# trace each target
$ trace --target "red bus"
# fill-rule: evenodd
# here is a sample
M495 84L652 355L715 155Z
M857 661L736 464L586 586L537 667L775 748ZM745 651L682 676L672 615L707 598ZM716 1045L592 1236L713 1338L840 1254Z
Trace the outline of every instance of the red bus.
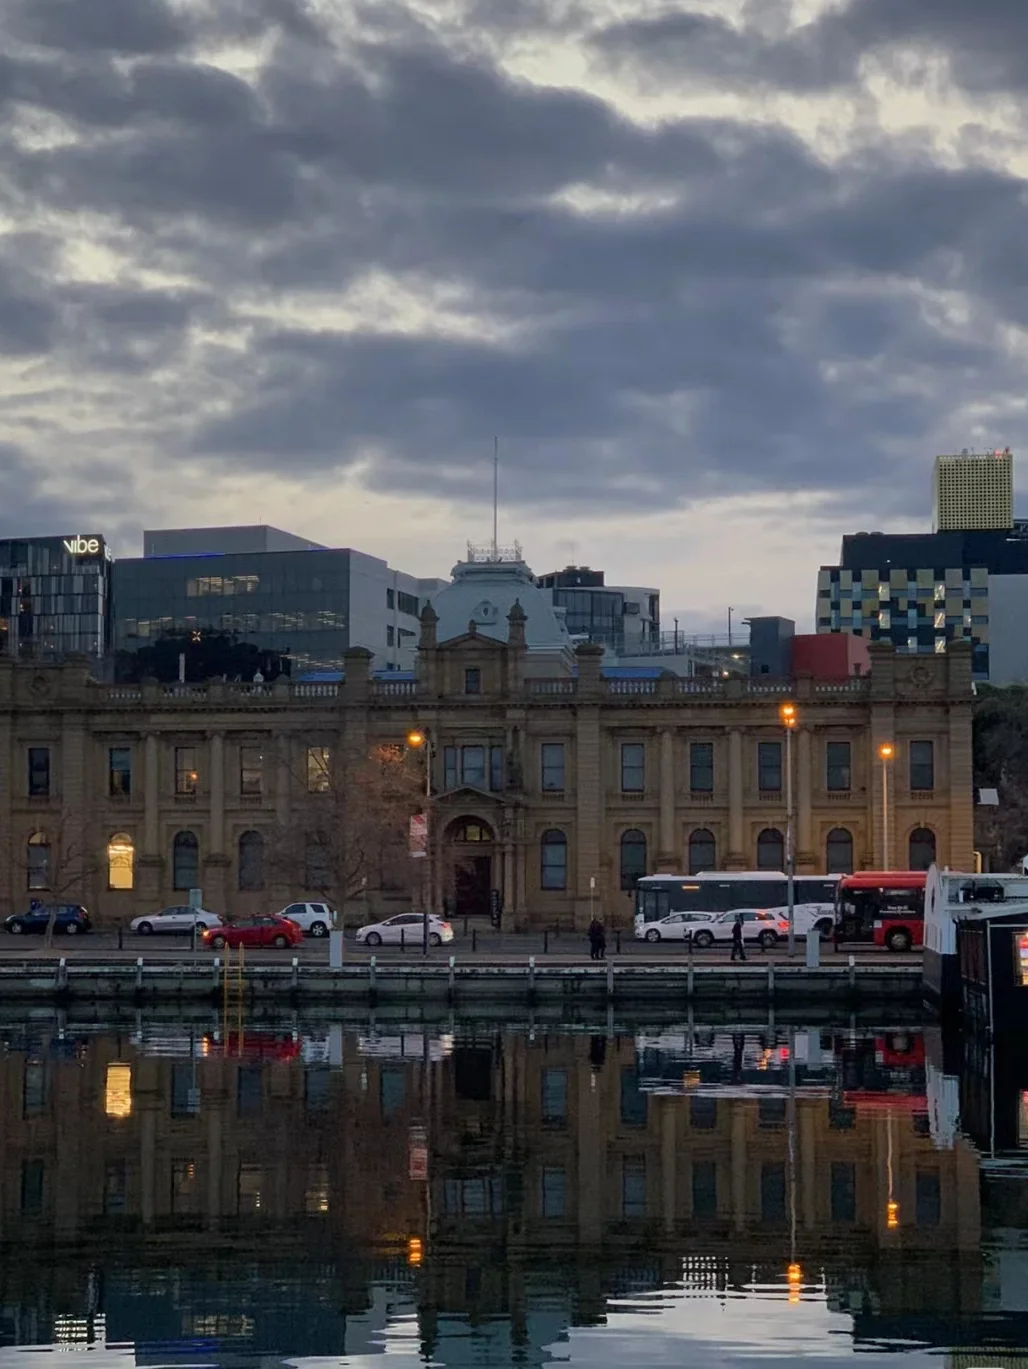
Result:
M924 871L879 871L844 875L839 882L836 895L834 936L836 944L853 941L868 942L899 952L923 945L925 888L927 875Z

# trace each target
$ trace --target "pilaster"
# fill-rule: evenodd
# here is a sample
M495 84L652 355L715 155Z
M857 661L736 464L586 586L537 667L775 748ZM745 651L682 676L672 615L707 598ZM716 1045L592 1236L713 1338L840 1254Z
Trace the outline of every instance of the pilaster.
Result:
M568 843L576 894L575 911L576 928L588 927L590 913L590 877L597 877L597 896L602 898L602 890L599 886L603 798L600 711L598 704L581 705L578 711L576 735L576 840Z
M657 857L657 871L673 873L681 866L681 858L677 850L675 831L675 790L674 753L675 733L670 729L663 729L660 738L659 804L659 839Z
M812 873L819 869L821 857L814 849L812 799L812 787L814 782L813 765L813 741L811 728L802 725L797 732L797 830L796 873Z
M225 787L224 764L224 735L218 731L211 734L209 740L210 758L210 852L212 856L225 855Z
M744 767L743 763L744 729L737 725L732 725L729 730L728 739L729 762L728 767L729 829L729 848L723 861L724 869L748 869L745 846L744 829Z

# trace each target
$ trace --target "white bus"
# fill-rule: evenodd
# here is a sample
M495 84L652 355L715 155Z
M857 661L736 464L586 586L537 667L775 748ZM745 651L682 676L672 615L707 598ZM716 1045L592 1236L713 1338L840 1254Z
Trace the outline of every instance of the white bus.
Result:
M635 927L637 934L644 935L646 925L678 912L724 913L741 908L782 909L787 905L787 876L777 871L710 872L693 876L672 874L644 876L636 884ZM794 880L794 903L797 933L804 936L809 926L816 926L822 937L831 935L834 923L834 904L839 875L795 875Z

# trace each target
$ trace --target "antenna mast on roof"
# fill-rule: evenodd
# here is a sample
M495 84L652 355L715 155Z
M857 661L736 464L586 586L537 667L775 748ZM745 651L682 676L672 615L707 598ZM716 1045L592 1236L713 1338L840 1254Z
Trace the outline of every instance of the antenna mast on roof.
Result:
M498 560L498 436L494 436L493 481L493 526L492 549L493 561Z

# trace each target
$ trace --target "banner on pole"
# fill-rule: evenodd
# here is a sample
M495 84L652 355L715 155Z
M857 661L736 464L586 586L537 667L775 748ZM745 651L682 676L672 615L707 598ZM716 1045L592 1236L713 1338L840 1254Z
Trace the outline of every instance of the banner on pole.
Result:
M420 858L428 857L428 819L426 813L420 813L412 816L410 820L409 839L409 853L411 857Z

